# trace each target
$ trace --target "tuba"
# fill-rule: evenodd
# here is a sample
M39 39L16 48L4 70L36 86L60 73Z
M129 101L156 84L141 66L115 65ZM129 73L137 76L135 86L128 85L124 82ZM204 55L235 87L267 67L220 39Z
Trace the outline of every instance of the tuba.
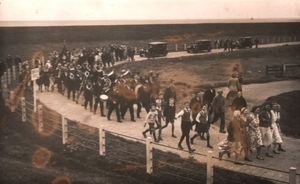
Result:
M86 84L86 88L91 91L93 86L91 82L89 82Z
M89 71L85 71L84 76L85 74L86 79L89 77L90 73Z
M74 80L75 76L72 72L71 74L70 72L69 77L71 80Z

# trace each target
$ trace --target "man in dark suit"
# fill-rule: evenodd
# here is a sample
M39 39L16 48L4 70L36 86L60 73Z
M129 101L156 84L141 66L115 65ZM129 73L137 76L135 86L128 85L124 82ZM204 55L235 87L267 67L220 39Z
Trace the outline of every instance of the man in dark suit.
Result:
M165 90L163 97L165 103L169 102L170 97L171 98L175 99L174 100L176 104L177 98L177 97L174 85L174 80L171 79L170 83L169 81L169 85Z
M215 87L213 83L210 83L208 87L205 91L203 95L203 102L206 101L208 105L209 119L211 115L213 111L213 109L211 108L211 104L213 100L213 99L216 95L216 92L214 88Z
M203 97L203 101L201 102L205 102L207 103L208 117L208 122L210 122L212 113L213 113L213 108L212 110L211 104L213 100L216 95L216 92L214 88L216 86L212 83L209 83L208 86L204 92ZM205 140L204 133L204 131L200 136L202 140ZM210 126L209 124L208 126Z
M194 96L190 101L190 108L192 112L192 128L195 124L197 125L196 119L195 121L197 115L201 109L201 107L202 99L201 99L203 92L201 91L197 91Z

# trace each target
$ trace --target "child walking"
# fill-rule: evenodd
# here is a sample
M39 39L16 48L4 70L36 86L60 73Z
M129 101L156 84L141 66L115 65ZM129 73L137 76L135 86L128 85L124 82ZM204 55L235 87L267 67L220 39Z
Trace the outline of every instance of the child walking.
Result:
M158 122L158 112L157 112L155 104L152 104L151 107L151 109L147 115L145 119L144 128L148 122L149 127L143 132L142 133L145 139L147 137L146 134L146 132L150 131L150 135L154 135L153 136L155 142L159 142L160 141L156 138L155 129L155 123Z

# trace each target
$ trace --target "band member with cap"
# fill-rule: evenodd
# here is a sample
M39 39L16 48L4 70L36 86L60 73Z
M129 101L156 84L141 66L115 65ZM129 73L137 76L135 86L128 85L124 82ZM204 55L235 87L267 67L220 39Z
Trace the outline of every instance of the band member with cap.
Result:
M190 107L189 109L190 105L189 102L185 102L184 105L184 109L179 112L175 117L176 119L180 117L181 117L181 125L182 135L178 144L179 149L183 149L182 145L181 144L184 139L186 139L186 143L189 151L189 153L193 153L195 150L190 147L190 131L192 123L192 113Z
M163 129L167 127L170 122L171 124L171 128L172 126L171 132L172 130L172 136L173 138L177 138L174 133L175 129L174 122L176 111L175 102L173 98L170 98L165 107L163 113L163 117L165 118L165 122L166 124L161 128Z
M91 79L88 79L86 85L84 87L84 100L85 98L84 106L86 110L87 108L88 102L89 104L90 110L92 113L93 101L93 85Z
M68 95L68 99L70 99L71 92L72 94L73 101L75 101L75 93L77 85L76 82L76 78L77 76L75 68L74 69L73 64L70 64L70 69L68 71L67 83Z
M121 108L120 106L121 112L121 118L124 119L125 119L125 115L127 111L128 108L130 113L130 118L132 122L136 122L135 118L134 117L134 105L136 101L136 96L133 89L132 90L129 86L122 84L124 89L123 92L123 94L121 96Z
M210 124L214 124L219 119L221 119L220 128L219 132L222 133L226 133L225 128L225 99L222 94L223 94L223 90L219 89L221 90L218 90L218 95L214 97L212 104L213 112L214 112L214 116L210 123Z
M62 65L60 62L57 66L55 73L55 83L57 84L58 92L61 93L62 93L63 89L63 84L65 79L65 75L64 75L65 73L62 67Z
M98 78L97 82L94 83L94 87L93 90L95 99L94 108L94 113L95 115L97 110L98 104L99 102L100 108L100 115L101 117L105 117L106 115L104 113L104 102L100 99L100 95L104 94L103 88L104 84L104 82L101 77L98 77Z
M120 115L119 104L120 106L120 95L118 91L117 91L115 87L113 89L108 96L109 96L107 103L108 103L108 111L107 118L109 122L111 120L110 117L113 110L115 110L117 119L117 122L122 123Z

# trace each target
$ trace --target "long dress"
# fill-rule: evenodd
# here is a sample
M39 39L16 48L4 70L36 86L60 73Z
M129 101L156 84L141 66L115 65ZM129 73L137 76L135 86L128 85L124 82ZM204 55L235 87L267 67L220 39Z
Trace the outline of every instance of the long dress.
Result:
M234 78L232 77L228 80L228 84L229 92L227 95L227 99L229 100L233 100L237 95L239 83L238 78Z
M263 145L262 140L261 131L260 133L259 124L259 116L257 113L256 115L252 113L247 117L248 126L248 130L247 133L249 138L248 141L248 145L250 145L250 149L252 148L256 148Z
M277 113L272 110L271 109L271 113L272 119L271 117L272 123L271 122L272 134L274 143L282 144L281 143L283 142L281 137L279 131L277 124L277 121L278 117Z

